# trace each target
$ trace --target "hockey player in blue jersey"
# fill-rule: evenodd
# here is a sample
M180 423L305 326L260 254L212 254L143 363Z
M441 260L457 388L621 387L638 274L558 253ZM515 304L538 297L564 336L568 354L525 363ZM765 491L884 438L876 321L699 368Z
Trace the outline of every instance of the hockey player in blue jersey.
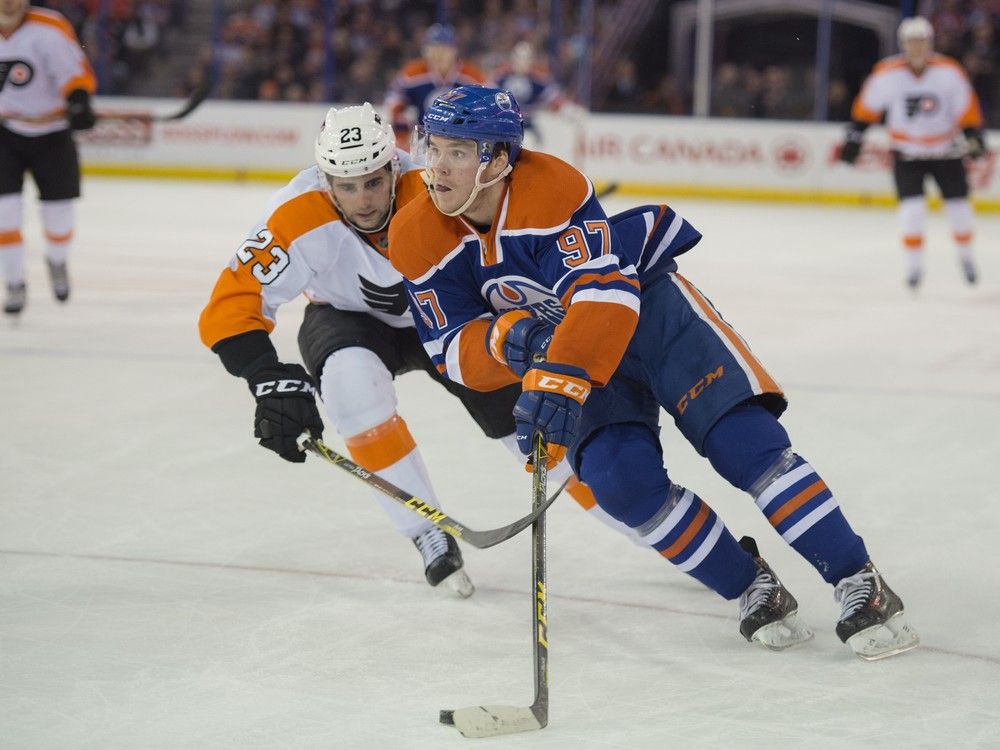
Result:
M871 562L863 541L851 528L828 487L806 460L797 454L777 418L787 405L781 390L743 341L698 289L677 272L676 257L692 248L702 236L667 206L644 206L607 218L586 176L554 157L520 148L524 130L516 102L506 90L461 86L436 99L426 112L416 149L425 153L427 192L399 211L390 228L390 260L406 279L421 339L438 369L453 380L483 391L521 380L523 391L514 411L521 450L527 455L534 435L541 433L552 462L567 457L605 512L630 527L654 550L725 598L739 600L741 634L770 648L780 649L808 639L813 634L798 618L796 601L760 555L752 538L736 539L706 502L668 477L658 437L660 406L670 413L681 432L727 481L750 494L776 531L831 584L842 607L836 634L862 658L878 659L916 647L919 639L904 617L902 602Z

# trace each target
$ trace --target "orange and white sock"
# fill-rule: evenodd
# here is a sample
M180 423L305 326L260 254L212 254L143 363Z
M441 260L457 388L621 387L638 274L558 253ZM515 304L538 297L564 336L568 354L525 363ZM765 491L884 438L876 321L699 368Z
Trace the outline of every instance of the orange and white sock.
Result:
M58 201L41 201L40 212L46 240L46 258L56 264L62 264L66 262L72 243L74 231L74 213L72 200L62 200Z
M22 214L22 197L20 193L0 196L0 270L6 283L12 285L24 283L25 279L25 248L21 232Z
M396 413L397 399L391 374L373 351L359 347L337 350L326 359L320 379L320 391L326 418L343 438L354 461L429 504L440 507L418 448L404 420ZM372 490L372 495L401 534L413 538L433 525L426 521L376 490Z
M944 204L946 212L950 219L956 251L960 259L964 261L973 261L974 215L971 203L967 198L946 200Z

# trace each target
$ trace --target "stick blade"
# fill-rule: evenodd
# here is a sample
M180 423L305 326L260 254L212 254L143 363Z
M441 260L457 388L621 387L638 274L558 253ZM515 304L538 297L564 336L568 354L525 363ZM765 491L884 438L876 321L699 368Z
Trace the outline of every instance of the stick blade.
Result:
M465 738L480 738L542 729L545 725L535 715L530 707L499 706L478 706L449 710L441 710L440 715L440 723L455 726Z

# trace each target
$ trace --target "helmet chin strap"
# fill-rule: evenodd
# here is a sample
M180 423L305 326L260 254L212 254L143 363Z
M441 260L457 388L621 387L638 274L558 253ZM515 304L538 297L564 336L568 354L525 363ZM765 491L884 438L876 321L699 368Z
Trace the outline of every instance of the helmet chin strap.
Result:
M432 200L440 212L448 216L459 216L469 209L481 190L490 187L506 177L512 170L512 165L508 164L496 178L484 183L479 182L482 173L489 162L481 162L477 171L475 184L467 200L457 209L450 211L445 210L438 201L438 197L433 185L433 181L429 174L429 170L424 170L422 177L429 189Z

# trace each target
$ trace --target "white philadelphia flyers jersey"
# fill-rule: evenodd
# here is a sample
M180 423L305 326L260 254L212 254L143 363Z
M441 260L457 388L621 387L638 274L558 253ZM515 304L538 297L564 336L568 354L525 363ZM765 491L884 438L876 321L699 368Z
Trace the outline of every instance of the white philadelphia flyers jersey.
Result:
M96 90L96 78L71 26L61 14L46 9L29 8L23 23L8 36L0 35L0 118L5 120L3 127L23 135L34 136L66 129L68 124L65 118L57 116L64 110L66 96L75 89L83 89L92 95ZM41 122L28 122L33 119Z
M852 118L862 122L876 123L881 120L883 113L893 149L910 158L944 158L958 156L956 137L963 128L982 128L982 117L978 99L964 71L956 61L944 55L934 54L920 76L914 73L903 55L896 55L878 63L864 84L853 105Z
M200 320L201 339L210 348L223 339L254 330L273 331L277 307L303 293L313 302L329 304L341 310L364 312L395 328L414 326L401 276L387 259L387 230L360 235L342 220L325 189L325 177L316 166L300 172L289 184L272 196L263 219L257 223L220 276ZM400 206L426 190L418 170L403 156L404 172L396 183L396 206Z

